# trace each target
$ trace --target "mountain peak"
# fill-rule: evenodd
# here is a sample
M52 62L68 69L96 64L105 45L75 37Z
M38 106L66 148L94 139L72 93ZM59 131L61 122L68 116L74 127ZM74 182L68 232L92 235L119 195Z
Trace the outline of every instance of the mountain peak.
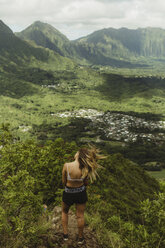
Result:
M38 20L33 23L34 24L46 24Z
M21 39L35 42L36 45L51 49L63 56L64 55L68 55L67 51L65 51L65 47L68 46L69 42L68 38L59 31L49 24L41 22L42 21L36 21L24 30L22 32L15 34Z
M42 22L38 20L39 21L35 21L31 26L36 26L40 27L49 25L49 24Z
M10 34L8 33L13 34L12 30L1 20L0 21L0 33L5 33Z
M20 33L21 37L22 36L21 34L25 35L26 37L27 33L31 33L37 30L38 31L42 32L42 33L50 36L54 35L58 37L61 37L59 38L65 40L65 42L68 42L69 41L67 37L64 35L58 30L51 25L50 24L39 21L36 21ZM26 38L28 38L27 36Z

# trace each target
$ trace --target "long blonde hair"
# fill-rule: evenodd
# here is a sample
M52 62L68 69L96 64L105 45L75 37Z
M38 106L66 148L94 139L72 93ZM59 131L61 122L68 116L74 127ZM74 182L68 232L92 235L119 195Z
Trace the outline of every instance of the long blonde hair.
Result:
M96 177L99 176L96 170L99 168L104 168L96 162L99 161L97 160L106 158L106 156L100 154L100 150L98 149L94 146L90 146L89 148L85 148L85 147L79 149L79 154L78 159L80 166L79 166L82 171L82 178L89 176L89 177L92 183L95 179L96 181Z

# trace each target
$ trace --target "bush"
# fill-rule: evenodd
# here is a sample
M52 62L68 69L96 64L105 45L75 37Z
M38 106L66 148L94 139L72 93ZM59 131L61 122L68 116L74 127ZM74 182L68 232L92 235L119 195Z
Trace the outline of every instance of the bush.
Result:
M43 203L50 203L56 201L56 191L59 195L59 188L62 188L61 175L63 164L67 161L72 159L74 154L77 149L75 143L65 143L61 138L53 142L48 142L44 147L40 147L35 141L27 141L23 143L14 139L6 126L0 130L1 140L1 144L3 144L0 151L0 237L1 235L0 246L5 248L10 247L22 247L22 243L26 247L36 247L40 240L40 235L44 232L46 236L48 226L45 226L45 221L43 217Z
M23 246L31 248L36 247L41 243L41 238L42 234L48 235L47 228L43 216L43 203L49 204L55 202L59 205L61 200L62 187L61 177L63 165L66 161L71 161L78 148L74 142L70 143L65 142L60 138L54 141L49 141L43 147L32 140L23 142L14 139L8 130L8 126L4 126L0 131L1 146L0 155L0 246L7 248L11 247L18 248ZM159 191L159 186L157 182L146 174L143 170L120 154L115 154L107 157L104 161L99 161L104 168L99 171L100 178L93 185L88 187L88 194L89 200L87 204L88 218L92 226L96 231L101 244L105 247L136 248L146 247L147 248L158 247L159 243L164 246L164 237L165 215L164 211L165 201L163 195L159 195L156 199L154 193ZM140 207L140 201L144 201L141 210ZM143 217L142 219L140 213Z

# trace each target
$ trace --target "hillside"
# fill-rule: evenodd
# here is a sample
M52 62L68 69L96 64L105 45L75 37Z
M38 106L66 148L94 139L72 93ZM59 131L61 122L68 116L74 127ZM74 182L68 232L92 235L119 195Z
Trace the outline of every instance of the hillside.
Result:
M165 43L164 45L165 37L165 30L158 28L141 28L134 30L123 28L118 29L110 28L101 30L97 31L83 38L78 39L76 42L81 43L85 42L96 47L101 52L108 52L114 56L126 57L133 56L142 56L161 57L165 56Z
M49 56L48 52L47 52L40 48L33 48L35 47L29 45L28 43L23 41L14 35L14 34L1 20L0 25L0 50L1 64L3 61L7 64L9 64L5 62L14 62L17 64L24 62L29 62L29 61L32 57L37 60L42 61L47 61Z
M2 149L0 151L1 156L0 163L0 183L1 195L0 193L1 225L0 232L1 236L0 245L7 248L14 242L16 248L20 247L20 242L26 243L27 247L39 247L46 238L51 239L57 229L53 233L49 238L47 230L49 226L45 224L43 209L43 204L49 205L50 209L52 205L61 205L61 199L63 188L61 177L62 170L64 162L73 161L74 153L79 149L75 142L69 143L59 139L41 146L32 140L27 140L23 142L15 139L6 126L0 129ZM140 202L148 199L152 200L155 199L155 192L159 192L159 186L158 182L150 177L139 167L119 154L113 155L109 154L104 161L99 161L103 168L99 172L100 178L94 183L89 185L88 190L88 196L89 200L87 204L88 223L92 222L96 226L96 222L101 232L100 225L104 224L104 229L106 228L110 235L111 225L114 225L110 218L120 215L121 221L131 221L135 224L141 223L140 206ZM110 240L107 236L106 241Z
M38 62L38 64L46 66L44 63L48 63L49 64L49 68L53 67L58 69L59 67L62 68L66 68L66 66L70 67L70 64L72 67L72 61L62 56L57 52L42 48L43 47L35 47L19 38L1 21L0 24L0 50L1 64L2 66L4 61L5 66L14 66L26 64L26 66L36 66Z
M14 35L10 29L3 24L0 38L1 42L0 89L0 123L10 123L12 129L19 138L24 139L28 137L33 137L43 144L47 140L54 140L55 138L62 137L67 141L75 140L79 143L88 142L98 142L102 145L104 143L108 151L119 151L132 160L140 164L151 161L162 161L164 155L162 142L164 142L164 131L159 123L154 123L155 129L148 128L151 118L147 118L147 129L143 116L144 111L150 117L149 113L153 113L158 120L164 120L165 96L165 81L151 66L145 72L145 68L128 70L128 75L117 75L102 68L95 70L89 67L78 65L70 59L44 47L32 46L27 42L22 40ZM143 137L141 143L136 144L142 136L145 136L145 142L159 142L155 153L152 153L152 148L147 143L144 150ZM129 129L124 127L120 127L117 123L123 117L123 124L130 119L134 121L134 126ZM95 116L79 118L82 112L91 113L99 113L101 111L102 115L97 121ZM135 117L138 111L141 123L141 127L138 123L138 118ZM135 142L135 146L127 145L131 141ZM105 114L107 111L117 111L114 113ZM124 117L118 113L118 110L122 112ZM111 125L108 120L112 121L114 126ZM162 63L163 70L162 75L164 75L164 68ZM136 147L136 152L131 147ZM146 76L142 76L144 72ZM95 117L95 121L91 120Z
M32 95L38 92L38 90L35 84L40 84L48 80L46 79L54 80L54 76L49 72L53 67L53 70L57 70L73 69L75 66L74 62L67 58L65 58L58 53L54 51L40 47L35 47L31 45L27 42L19 38L1 21L0 24L0 71L4 73L0 73L0 91L1 95L13 97L21 97L25 95Z
M6 34L4 33L8 34L12 34L13 33L11 29L4 23L0 20L0 34Z
M161 58L165 56L165 30L157 28L148 28L133 30L125 28L117 29L109 28L107 29L99 30L85 37L79 39L75 41L76 48L80 51L84 51L81 54L89 61L94 64L109 65L113 65L121 67L125 67L129 66L129 62L136 60L136 58L142 56L146 58Z

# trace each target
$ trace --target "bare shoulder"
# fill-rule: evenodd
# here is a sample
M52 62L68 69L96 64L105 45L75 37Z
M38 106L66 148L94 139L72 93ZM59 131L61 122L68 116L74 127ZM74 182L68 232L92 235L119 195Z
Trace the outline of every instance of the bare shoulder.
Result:
M69 163L65 163L63 167L63 169L65 169L66 170L68 166L71 166L69 165L73 163L70 162Z
M63 167L63 171L65 171L67 167L67 164L69 163L65 163Z
M66 167L69 166L71 166L75 164L75 162L68 162L64 164Z

